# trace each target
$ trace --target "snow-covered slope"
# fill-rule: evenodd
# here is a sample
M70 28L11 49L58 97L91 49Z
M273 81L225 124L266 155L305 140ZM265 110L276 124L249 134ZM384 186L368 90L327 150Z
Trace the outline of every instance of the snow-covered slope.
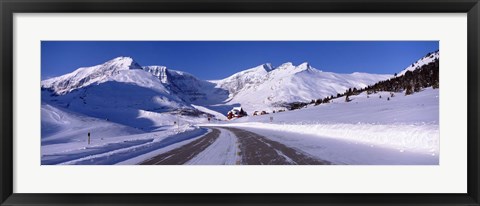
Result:
M209 81L201 80L190 74L185 72L169 69L164 66L146 66L142 68L155 76L174 94L186 102L190 103L203 104L210 104L219 103L227 98L228 92L222 89L214 87L217 86Z
M96 141L102 139L106 139L122 135L137 134L142 133L142 131L126 126L100 119L86 116L63 109L50 104L42 103L41 108L41 120L42 128L41 132L42 136L42 145L46 145L73 142L85 142L87 138L87 134L89 131L92 135L92 141Z
M313 155L317 155L330 161L338 163L355 164L438 164L438 159L440 146L439 113L439 90L430 87L414 94L405 96L404 93L395 93L393 98L389 92L380 92L368 95L364 92L358 95L351 96L351 102L345 102L345 98L336 98L329 103L316 106L309 104L307 108L266 115L245 117L218 124L228 126L245 127L287 144L291 144ZM347 151L338 151L338 142L329 143L329 139L343 141L351 145L364 145L368 148L373 147L384 148L397 152L388 158L389 152L383 151L371 157L371 150L353 155L354 149ZM409 156L404 156L408 152L420 154L413 159Z
M128 57L119 57L106 62L103 64L90 67L86 67L80 68L70 73L57 77L45 80L41 82L42 88L50 89L57 94L64 94L80 88L85 87L92 84L97 84L112 80L112 78L121 73L130 70L142 69L140 65L133 60L132 58Z
M78 69L71 73L58 77L42 81L42 101L54 105L67 109L71 111L92 117L103 119L107 119L113 122L144 130L151 130L159 128L165 125L172 125L177 118L177 113L189 114L195 116L200 117L202 113L190 106L177 95L172 93L168 85L164 84L155 76L148 72L143 70L141 66L132 59L128 57L119 57L97 66L82 68ZM189 122L196 122L197 118L192 118Z
M417 61L413 63L405 69L398 73L397 77L398 76L404 75L407 71L412 71L419 68L424 65L428 64L435 61L435 59L439 59L439 51L435 51L437 52L430 53L425 56Z
M200 129L191 125L187 124L164 126L161 130L147 133L141 130L101 119L87 116L77 113L46 103L42 103L41 107L42 123L41 151L42 157L42 165L59 164L114 164L135 157L159 154L160 150L178 146L188 142L189 139L197 137L206 132L206 129ZM172 119L164 118L157 118L160 120L178 121L178 117L171 115ZM88 133L92 134L88 145ZM139 162L130 162L130 164L135 164ZM144 114L141 116L146 116L149 114Z
M392 77L392 75L385 75L361 73L343 74L320 71L305 63L296 66L289 62L283 64L277 67L267 63L239 72L221 80L209 81L201 80L192 75L185 72L169 69L164 66L142 66L129 57L118 57L100 65L89 67L80 68L68 74L42 81L42 101L62 107L81 114L103 119L109 119L114 122L140 128L153 128L159 126L159 118L167 118L168 122L175 118L160 117L164 113L190 115L200 117L204 113L209 113L218 117L230 110L234 106L242 106L248 113L264 110L268 112L286 108L284 103L299 102L305 102L345 92L349 88L362 88ZM439 57L439 52L435 52L421 59L405 70L414 69ZM145 114L151 114L146 118L139 118Z
M261 84L267 79L268 72L269 72L273 69L271 64L262 64L262 65L239 72L232 75L231 76L221 80L216 80L210 81L216 84L221 88L227 89L229 93L230 98L234 96L243 89L248 89L256 85Z
M266 115L245 117L233 120L232 122L269 122L269 116L274 116L274 122L280 122L302 124L336 124L340 123L351 124L404 124L408 125L415 124L431 124L438 125L439 113L439 90L430 87L411 95L405 95L403 92L395 93L393 98L390 92L379 92L368 95L366 92L356 95L349 96L350 102L345 102L345 97L335 98L328 103L319 105L309 104L306 108Z
M170 82L168 77L167 76L167 70L166 66L143 66L142 69L152 74L158 78L162 83L166 84Z
M211 81L219 86L218 87L229 91L230 95L228 100L230 104L238 104L250 111L255 110L271 110L282 103L296 102L300 101L304 102L333 95L336 96L337 93L342 93L349 88L362 88L380 81L392 77L392 75L382 75L362 73L342 74L321 71L314 68L307 63L296 66L289 62L287 62L278 67L274 68L269 64L262 65L235 74L223 80Z

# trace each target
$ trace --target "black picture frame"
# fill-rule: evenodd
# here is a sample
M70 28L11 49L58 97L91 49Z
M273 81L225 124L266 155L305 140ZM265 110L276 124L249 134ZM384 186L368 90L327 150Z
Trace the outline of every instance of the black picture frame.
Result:
M479 194L479 128L478 121L479 79L479 20L480 6L478 0L340 0L254 0L139 0L87 0L83 1L75 0L71 1L63 0L0 0L1 20L0 54L1 70L0 111L1 115L0 144L0 205L229 205L379 205L480 205ZM468 158L468 186L466 194L364 194L357 193L353 194L33 194L13 193L13 111L14 104L13 99L13 17L14 13L117 13L115 12L138 13L150 12L183 13L191 12L198 13L211 12L216 13L223 12L253 13L257 12L278 13L304 13L308 12L357 13L467 13L468 23Z

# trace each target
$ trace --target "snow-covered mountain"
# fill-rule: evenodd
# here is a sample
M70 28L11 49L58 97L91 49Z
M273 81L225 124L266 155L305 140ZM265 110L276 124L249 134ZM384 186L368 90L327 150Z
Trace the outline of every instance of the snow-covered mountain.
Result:
M94 84L98 84L109 81L114 80L118 81L131 82L136 80L127 77L142 75L141 72L137 72L134 70L140 70L143 68L130 57L118 57L102 64L90 67L83 67L64 75L45 80L41 82L42 87L50 90L58 94L65 94L77 89L85 87ZM152 81L146 82L150 79L145 76L143 83L146 83L158 89L163 89L162 85ZM133 75L134 72L138 75Z
M419 68L424 65L428 64L435 61L435 59L439 59L439 51L437 51L428 54L420 59L413 63L409 66L400 72L399 72L397 76L399 76L403 75L408 71L412 71Z
M266 115L250 116L226 121L206 119L206 112L219 119L224 120L226 112L235 106L242 106L250 115L256 110L268 111L282 109L283 103L304 102L341 93L350 88L363 88L394 76L362 73L342 74L318 70L306 63L296 66L288 62L276 67L266 64L242 71L220 80L211 81L201 80L190 74L160 66L142 66L129 57L119 57L99 65L80 68L68 74L41 81L41 165L58 164L138 164L157 155L173 151L188 144L196 144L208 132L205 126L220 127L218 137L197 153L193 150L191 158L186 164L237 164L246 152L238 153L236 149L243 148L239 140L246 134L239 134L224 127L238 127L263 136L270 141L277 142L295 150L334 164L372 164L383 165L396 164L411 165L416 164L437 165L439 152L439 90L432 85L408 95L401 91L377 91L371 94L367 91L352 94L346 102L344 97L333 99L327 104L308 104L302 109ZM416 69L439 58L439 52L424 57L400 73ZM401 78L420 77L429 71L422 68L433 68L437 75L438 63L422 67L419 72L390 80L400 82Z
M287 62L275 68L269 64L265 64L240 72L221 80L211 81L220 87L230 92L228 100L229 104L239 104L248 110L269 110L284 103L295 102L299 101L303 102L325 97L342 93L349 88L355 87L362 88L380 81L392 77L392 75L383 75L362 73L342 74L317 70L307 63L303 63L297 66Z
M42 101L51 102L74 111L99 118L110 118L117 114L119 118L117 122L124 123L129 120L120 118L127 113L134 119L142 112L153 112L158 113L180 111L188 111L197 115L206 112L224 114L234 106L241 106L250 113L256 110L271 111L275 109L284 109L285 103L298 102L307 102L344 92L350 88L363 88L394 76L386 75L362 73L342 74L318 70L306 62L296 66L289 62L276 67L268 63L257 66L234 74L224 79L208 81L199 79L193 75L185 72L170 69L165 66L142 66L129 57L119 57L96 66L80 68L68 74L42 81ZM439 55L438 51L422 58L398 74L400 75L435 60ZM196 108L202 108L201 112Z
M234 96L244 88L249 88L256 85L263 83L267 78L267 76L271 70L273 70L271 64L267 63L268 64L263 64L256 67L245 70L234 74L224 79L220 80L214 80L210 82L217 84L221 88L227 89L229 93L230 98Z
M152 129L159 126L157 118L159 113L167 113L186 112L193 114L201 114L186 103L178 96L172 93L170 89L155 76L145 70L130 57L119 57L99 65L90 67L80 68L68 74L42 81L42 102L56 105L67 109L74 112L97 118L104 119L137 128Z
M218 103L226 99L228 92L220 88L216 88L216 84L203 80L201 80L190 74L185 72L169 69L164 66L146 66L142 69L152 74L160 80L164 86L168 88L172 93L176 95L183 100L188 103L203 104L209 104Z

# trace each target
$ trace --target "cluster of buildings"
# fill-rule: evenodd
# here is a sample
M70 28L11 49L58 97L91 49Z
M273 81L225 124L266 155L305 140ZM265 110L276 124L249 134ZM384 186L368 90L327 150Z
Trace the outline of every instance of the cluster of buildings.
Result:
M243 117L248 115L246 111L241 107L235 107L227 113L227 117L228 119L237 118ZM264 111L255 111L253 114L253 116L262 115L268 114L268 112Z

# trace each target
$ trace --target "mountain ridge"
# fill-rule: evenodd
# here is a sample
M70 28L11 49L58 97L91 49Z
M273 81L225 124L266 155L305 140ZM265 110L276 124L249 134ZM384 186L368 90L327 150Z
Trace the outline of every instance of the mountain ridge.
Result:
M295 102L303 102L338 94L350 88L362 88L393 77L389 74L373 74L358 72L347 74L328 72L317 69L306 62L296 65L291 62L286 62L276 67L269 63L262 64L233 74L223 79L217 80L202 80L189 73L158 65L142 66L130 57L118 57L104 63L90 67L82 67L70 73L42 81L42 90L47 90L61 96L83 88L90 88L110 82L118 82L110 85L131 84L139 88L145 88L154 92L146 92L149 99L144 101L154 101L179 102L169 105L199 105L223 113L230 107L241 106L249 110L269 110L282 109L282 103ZM420 65L438 57L438 51L422 58L403 71L414 69ZM106 86L110 90L115 90L110 86ZM122 101L120 98L114 101Z

